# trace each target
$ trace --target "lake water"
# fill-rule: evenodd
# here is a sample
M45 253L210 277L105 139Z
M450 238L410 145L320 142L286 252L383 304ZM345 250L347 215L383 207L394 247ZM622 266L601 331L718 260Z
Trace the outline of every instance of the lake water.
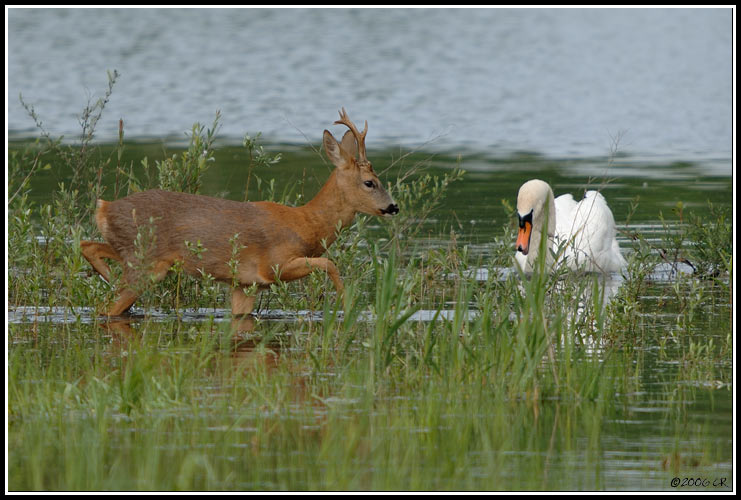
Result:
M637 158L703 162L703 171L730 176L732 140L732 13L730 9L55 9L10 9L8 13L8 128L11 138L36 133L33 123L19 103L18 94L34 106L52 135L78 136L78 115L89 98L98 99L107 85L106 71L116 69L121 75L97 132L99 140L115 140L119 117L124 119L128 138L181 138L194 122L210 123L217 108L223 113L222 136L235 141L260 130L270 142L319 143L323 128L331 128L340 107L345 106L354 120L369 120L369 144L468 152L494 156L523 150L554 157L588 157L608 155L614 138L620 136L619 151Z

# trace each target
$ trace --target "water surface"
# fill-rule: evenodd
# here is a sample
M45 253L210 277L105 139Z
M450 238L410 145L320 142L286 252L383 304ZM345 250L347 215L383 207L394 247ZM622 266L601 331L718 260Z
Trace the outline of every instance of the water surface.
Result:
M707 162L705 170L729 175L732 140L732 11L728 9L28 9L10 9L8 17L8 127L11 137L36 132L17 98L20 92L35 108L52 135L78 136L78 116L87 99L103 96L107 69L122 73L96 136L105 141L116 138L119 117L125 120L128 137L169 137L179 141L194 122L209 123L216 109L223 111L223 135L238 141L245 133L261 131L270 142L319 143L321 129L331 127L340 106L346 106L352 118L370 121L369 140L378 145L431 148L496 155L525 150L556 157L604 157L618 137L621 152L640 157Z

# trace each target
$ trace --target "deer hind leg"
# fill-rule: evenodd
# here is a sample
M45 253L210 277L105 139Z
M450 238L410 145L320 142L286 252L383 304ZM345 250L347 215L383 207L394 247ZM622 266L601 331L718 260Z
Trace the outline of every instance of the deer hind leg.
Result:
M146 281L142 280L142 273L136 272L130 267L124 266L124 283L116 301L109 309L107 313L108 316L118 316L129 310L141 293L136 290L147 284ZM167 274L172 264L170 260L162 260L156 262L150 272L145 272L144 275L150 274L152 284L162 280Z
M96 272L100 274L106 282L110 282L110 267L101 259L107 258L122 262L122 258L109 244L89 241L81 241L80 244L82 254L88 261Z
M331 260L322 257L314 258L301 257L290 261L280 269L280 279L284 281L289 281L302 278L309 274L315 270L321 270L325 271L333 282L338 294L342 295L344 288L343 284L336 266Z

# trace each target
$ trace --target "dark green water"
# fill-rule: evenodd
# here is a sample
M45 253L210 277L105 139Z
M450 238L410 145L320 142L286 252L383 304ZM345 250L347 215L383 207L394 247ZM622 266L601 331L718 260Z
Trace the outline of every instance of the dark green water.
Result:
M733 179L729 176L719 176L715 162L694 162L618 157L558 159L525 152L495 159L473 154L418 153L408 154L406 150L370 151L369 156L382 181L390 182L421 164L425 166L424 172L439 175L457 166L467 171L465 177L448 189L443 206L433 215L438 224L450 227L468 242L485 244L510 217L510 212L502 207L503 200L514 207L518 188L528 179L539 178L551 184L556 196L571 192L578 201L586 189L601 189L615 216L616 223L624 228L626 223L651 225L659 223L659 214L670 220L679 220L673 210L680 201L687 211L705 212L708 200L723 208L732 207ZM310 148L284 144L270 146L268 150L282 153L282 162L256 174L268 180L274 177L277 195L294 189L307 200L315 194L329 175L331 164L318 153L318 146ZM242 146L223 146L216 149L216 162L204 176L203 194L243 201L247 177L248 156ZM121 164L127 169L130 164L144 178L139 162L147 156L151 169L155 161L179 153L176 148L159 143L127 144ZM59 168L52 159L48 159L51 168L37 172L32 181L32 199L40 203L48 199L47 193L56 188L58 183L67 180L70 173ZM110 191L106 199L111 199L116 181L112 168L103 174ZM250 200L260 199L260 193L253 182L250 191ZM109 158L111 150L103 146L100 151L100 158ZM631 211L631 203L637 203L637 210Z

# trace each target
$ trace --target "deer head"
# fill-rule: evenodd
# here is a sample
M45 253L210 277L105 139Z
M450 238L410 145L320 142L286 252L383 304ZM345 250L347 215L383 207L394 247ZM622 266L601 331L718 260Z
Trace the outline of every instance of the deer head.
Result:
M325 150L329 158L337 168L337 183L342 197L355 211L373 215L388 216L393 215L399 212L398 207L382 185L366 156L365 138L368 128L366 120L362 134L350 120L344 108L340 112L340 119L334 123L346 125L349 129L344 135L339 144L328 130L324 131L323 141Z

